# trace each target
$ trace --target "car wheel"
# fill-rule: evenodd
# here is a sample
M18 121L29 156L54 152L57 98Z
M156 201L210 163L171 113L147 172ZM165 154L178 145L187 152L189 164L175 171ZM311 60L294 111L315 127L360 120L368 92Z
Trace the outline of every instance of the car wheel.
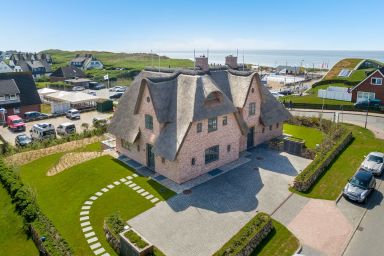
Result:
M366 196L365 200L364 198L363 204L367 204L368 200L368 196Z

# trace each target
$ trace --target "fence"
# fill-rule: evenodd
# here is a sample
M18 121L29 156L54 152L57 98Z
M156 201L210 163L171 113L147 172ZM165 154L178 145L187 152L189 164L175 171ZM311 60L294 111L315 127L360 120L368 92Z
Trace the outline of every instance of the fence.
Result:
M352 98L352 94L347 91L349 90L348 88L329 86L326 90L322 89L319 89L318 92L318 97L323 98L332 99L337 100L348 101L350 102Z

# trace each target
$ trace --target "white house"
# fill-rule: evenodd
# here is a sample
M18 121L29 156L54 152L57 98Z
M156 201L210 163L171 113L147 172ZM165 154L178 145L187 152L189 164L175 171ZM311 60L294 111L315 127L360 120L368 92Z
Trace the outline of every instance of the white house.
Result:
M6 73L13 72L12 68L9 67L4 61L0 61L0 73Z

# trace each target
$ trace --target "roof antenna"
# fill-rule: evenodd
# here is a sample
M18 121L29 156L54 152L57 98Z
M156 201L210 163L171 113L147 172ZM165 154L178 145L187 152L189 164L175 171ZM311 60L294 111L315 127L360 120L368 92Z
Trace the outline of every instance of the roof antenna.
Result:
M244 60L244 48L243 50L243 72L244 70L245 65Z

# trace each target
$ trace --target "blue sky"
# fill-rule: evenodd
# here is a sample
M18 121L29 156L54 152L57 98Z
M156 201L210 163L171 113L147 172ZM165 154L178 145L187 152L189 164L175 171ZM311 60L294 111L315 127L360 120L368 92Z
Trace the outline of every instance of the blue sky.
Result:
M190 1L162 0L135 1L99 0L57 0L53 1L33 0L1 0L0 50L11 49L30 51L38 51L47 49L124 51L128 52L143 51L164 51L202 49L222 50L227 49L294 49L317 50L384 50L384 21L381 13L384 9L384 0L300 0L246 1L224 0L217 1L199 0Z

